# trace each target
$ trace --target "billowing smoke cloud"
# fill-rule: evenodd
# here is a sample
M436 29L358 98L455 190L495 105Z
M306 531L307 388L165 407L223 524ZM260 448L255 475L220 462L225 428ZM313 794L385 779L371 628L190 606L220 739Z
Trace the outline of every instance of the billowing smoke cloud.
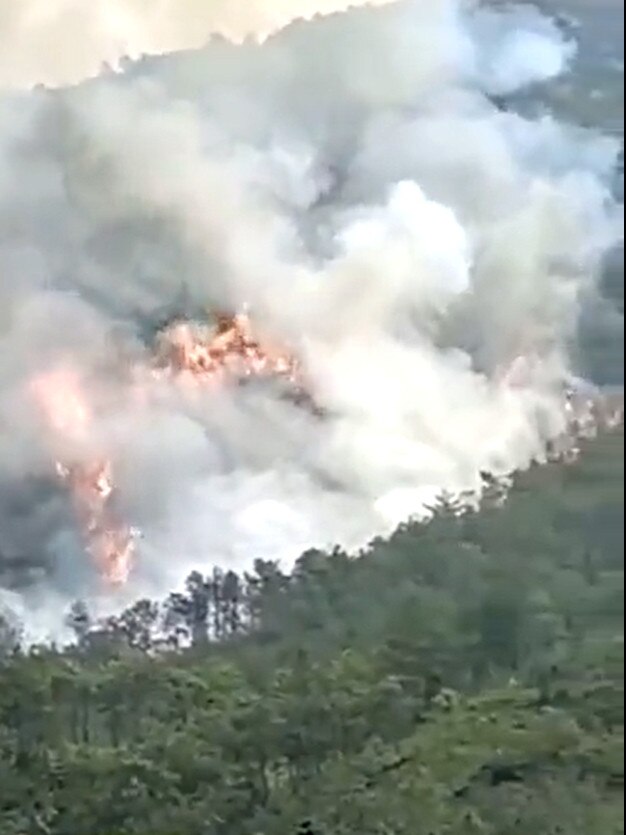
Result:
M620 238L620 215L608 189L618 150L614 142L543 118L535 123L497 109L485 94L509 92L565 71L574 48L537 12L466 9L451 0L419 0L293 24L262 44L214 41L202 49L147 60L69 90L12 93L0 98L0 500L4 558L17 568L41 560L48 573L13 599L42 616L63 609L58 601L94 593L93 568L80 550L64 492L49 484L55 459L29 394L33 376L62 366L79 374L94 411L90 445L111 455L117 477L119 512L143 533L128 594L165 591L194 567L247 567L256 558L282 559L287 566L305 548L339 543L353 549L424 509L440 492L478 489L481 470L504 474L545 455L547 441L565 430L562 387L572 372L570 354L583 301L594 287L602 254ZM128 369L145 363L157 325L168 311L198 317L211 308L239 309L247 305L259 327L299 356L317 410L286 401L269 384L201 390L189 399L164 383L149 405L129 397Z

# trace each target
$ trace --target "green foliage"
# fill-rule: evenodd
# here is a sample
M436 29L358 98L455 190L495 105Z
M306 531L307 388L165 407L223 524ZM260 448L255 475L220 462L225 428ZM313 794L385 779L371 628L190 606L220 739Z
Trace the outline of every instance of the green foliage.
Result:
M305 554L289 578L271 563L258 562L250 576L214 571L211 576L191 575L184 592L161 604L141 600L120 617L97 625L81 603L68 616L77 638L74 647L18 650L19 629L0 621L0 834L7 835L492 835L620 835L623 831L623 562L623 438L616 435L592 441L578 465L535 468L518 479L504 507L495 494L477 514L441 502L431 523L405 525L387 541L377 541L356 560L341 552Z

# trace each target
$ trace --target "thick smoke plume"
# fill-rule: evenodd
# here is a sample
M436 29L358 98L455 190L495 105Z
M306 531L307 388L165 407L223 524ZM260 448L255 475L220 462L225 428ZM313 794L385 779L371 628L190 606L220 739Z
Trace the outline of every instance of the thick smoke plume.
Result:
M219 39L202 48L144 61L67 90L6 93L0 100L0 512L5 583L22 584L6 596L38 626L60 621L66 601L77 596L107 598L76 529L70 501L54 472L59 459L79 468L106 455L116 482L96 483L88 511L117 517L141 533L127 591L112 598L165 591L194 568L249 566L257 557L292 561L306 547L339 544L355 549L430 505L441 491L478 491L483 471L502 475L546 457L549 444L568 430L564 388L573 375L571 355L581 308L595 288L602 256L620 237L620 213L609 192L618 148L613 141L544 118L533 122L495 107L491 99L565 72L575 50L551 22L532 9L488 10L450 0L416 0L295 23L262 43L238 45ZM203 325L215 310L246 311L264 339L296 356L306 398L285 396L285 381L258 379L247 385L181 387L170 378L150 376L158 330L174 315ZM74 441L33 396L33 384L43 373L75 380L89 409L88 430Z

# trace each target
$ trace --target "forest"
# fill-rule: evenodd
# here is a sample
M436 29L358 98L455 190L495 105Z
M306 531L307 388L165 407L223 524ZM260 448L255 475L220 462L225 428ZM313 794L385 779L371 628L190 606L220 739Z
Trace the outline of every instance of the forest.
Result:
M303 554L290 576L266 561L244 576L222 571L188 577L186 591L161 602L142 600L118 617L94 624L85 605L77 601L69 617L76 641L69 647L21 647L17 628L4 620L0 630L0 832L4 835L558 835L616 835L623 830L623 436L621 431L588 441L578 462L534 467L516 478L505 501L500 486L488 482L481 510L469 512L443 496L430 522L405 524L387 541L376 541L355 559L342 552Z

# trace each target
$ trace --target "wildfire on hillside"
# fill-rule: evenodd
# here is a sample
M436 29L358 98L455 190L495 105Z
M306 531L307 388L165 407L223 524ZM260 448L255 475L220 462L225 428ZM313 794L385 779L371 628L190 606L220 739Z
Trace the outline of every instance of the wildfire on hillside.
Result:
M31 384L31 390L47 424L51 450L56 454L60 449L62 457L56 460L54 467L57 476L70 492L75 516L86 550L108 583L114 586L124 585L130 576L135 548L135 534L131 528L117 519L113 506L116 491L112 463L106 456L91 457L91 428L93 420L91 409L82 388L79 375L70 370L56 370L37 377Z
M108 583L114 586L126 584L134 563L136 531L117 518L114 508L116 489L112 462L108 456L100 453L93 455L93 413L79 375L69 368L61 368L37 376L31 383L31 392L44 417L51 451L56 458L54 468L57 476L70 492L76 520L81 532L86 550ZM140 397L150 397L150 382L166 379L178 384L199 386L222 385L229 379L240 380L255 377L281 377L295 385L299 375L298 363L290 354L269 347L254 336L249 318L245 313L233 316L219 315L215 327L184 321L173 323L158 335L155 354L137 368L132 369Z
M115 509L117 490L112 459L95 439L94 406L89 401L81 378L69 365L38 375L31 383L31 392L46 422L47 440L57 477L70 494L75 517L83 539L85 550L108 583L113 586L125 585L130 576L135 560L136 530L119 518ZM132 382L129 394L150 400L154 392L152 387L165 380L179 391L219 388L230 380L240 382L255 377L281 378L289 383L290 396L297 405L308 407L317 417L325 414L314 402L304 382L300 364L290 352L275 349L256 335L247 314L217 316L214 327L185 320L173 321L158 334L154 351L130 368ZM623 421L623 399L620 406L575 387L563 390L563 408L568 429L548 444L548 460L568 462L578 459L580 439L621 425ZM526 387L533 364L521 355L509 367L495 377L497 383L513 390Z
M248 314L241 313L233 316L221 314L217 316L216 328L194 324L187 321L179 321L172 324L159 334L156 348L155 367L157 371L173 377L193 378L199 383L214 380L222 381L228 377L239 380L257 376L280 376L293 383L297 382L299 371L298 362L288 353L271 347L255 336Z
M623 395L615 397L605 393L600 393L581 381L573 381L562 386L562 412L565 422L565 428L562 433L548 442L546 453L549 461L570 464L577 462L581 453L581 440L597 437L599 432L612 432L624 424L624 408ZM529 387L532 382L533 368L538 365L538 360L520 353L509 365L498 369L495 378L498 384L513 391Z

